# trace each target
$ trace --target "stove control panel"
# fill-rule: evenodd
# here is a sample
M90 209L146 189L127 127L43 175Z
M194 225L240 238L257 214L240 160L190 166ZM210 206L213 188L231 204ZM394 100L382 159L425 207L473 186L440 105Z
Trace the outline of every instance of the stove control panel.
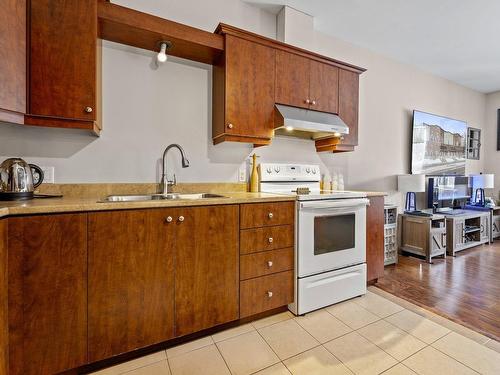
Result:
M309 181L313 182L320 181L321 177L320 169L318 165L291 164L273 163L260 163L260 181Z

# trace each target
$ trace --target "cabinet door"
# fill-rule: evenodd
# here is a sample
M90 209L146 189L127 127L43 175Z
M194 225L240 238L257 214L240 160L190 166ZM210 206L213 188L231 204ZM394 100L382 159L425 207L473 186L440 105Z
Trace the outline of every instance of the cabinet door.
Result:
M226 61L226 78L225 87L226 97L225 101L226 127L225 132L232 135L270 139L273 135L274 125L274 92L275 70L275 52L272 48L232 36L227 34L225 47Z
M80 366L87 362L87 214L64 214L62 215L46 215L9 218L8 229L9 257L8 261L9 283L10 351L10 374L54 374Z
M1 2L0 13L0 111L0 120L5 121L23 123L23 116L26 111L26 0L6 0Z
M29 41L29 115L44 116L66 119L95 120L96 92L96 66L97 26L97 0L38 0L30 2L29 14L30 18Z
M367 281L372 281L384 276L384 197L372 197L370 200L370 204L367 208L367 222L366 229L367 233L366 248L367 278Z
M310 92L310 60L304 57L283 51L277 49L276 54L276 103L305 108L309 108Z
M324 112L334 113L338 113L339 73L339 68L329 65L311 60L310 65L310 89L311 109Z
M89 213L89 358L91 362L171 339L174 335L174 239L176 224L173 220L169 222L167 217L178 217L176 209L150 209L144 210L116 211Z
M359 74L347 70L339 69L339 104L338 113L341 118L349 127L349 134L344 136L342 144L355 146L358 145L358 118L359 96Z
M179 209L183 218L181 222L176 217L176 257L175 286L176 336L180 336L238 319L239 315L239 276L238 205L213 206Z

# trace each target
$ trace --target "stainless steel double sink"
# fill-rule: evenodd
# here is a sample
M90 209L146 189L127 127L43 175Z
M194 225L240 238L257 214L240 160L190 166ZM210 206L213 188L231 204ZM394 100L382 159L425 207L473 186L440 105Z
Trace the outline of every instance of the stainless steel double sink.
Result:
M222 195L207 193L194 193L190 194L172 193L167 194L158 194L136 195L111 195L107 197L100 201L101 203L116 202L137 202L148 201L171 200L194 200L220 198L228 198Z

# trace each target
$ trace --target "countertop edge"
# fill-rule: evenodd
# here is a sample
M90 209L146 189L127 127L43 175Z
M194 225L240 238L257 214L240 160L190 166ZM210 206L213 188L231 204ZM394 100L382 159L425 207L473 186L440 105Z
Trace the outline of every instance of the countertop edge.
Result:
M98 199L93 200L89 199L83 200L79 202L78 199L62 203L56 199L45 200L41 205L27 206L23 206L20 202L20 206L6 207L0 207L0 218L15 216L35 214L46 214L76 212L92 212L116 210L144 209L163 208L169 208L220 205L254 203L277 202L296 201L296 196L274 195L273 196L247 197L240 197L214 198L199 200L187 200L144 202L114 202L104 203L98 202Z

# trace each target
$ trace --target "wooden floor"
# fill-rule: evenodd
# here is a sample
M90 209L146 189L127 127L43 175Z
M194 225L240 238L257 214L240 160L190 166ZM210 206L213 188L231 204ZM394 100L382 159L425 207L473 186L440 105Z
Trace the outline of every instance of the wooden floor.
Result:
M375 285L384 290L468 327L496 340L500 340L500 241L497 240L494 244L481 246L458 253L456 257L438 258L433 258L433 264L427 264L422 259L406 256L400 256L398 264L386 267L384 277Z

